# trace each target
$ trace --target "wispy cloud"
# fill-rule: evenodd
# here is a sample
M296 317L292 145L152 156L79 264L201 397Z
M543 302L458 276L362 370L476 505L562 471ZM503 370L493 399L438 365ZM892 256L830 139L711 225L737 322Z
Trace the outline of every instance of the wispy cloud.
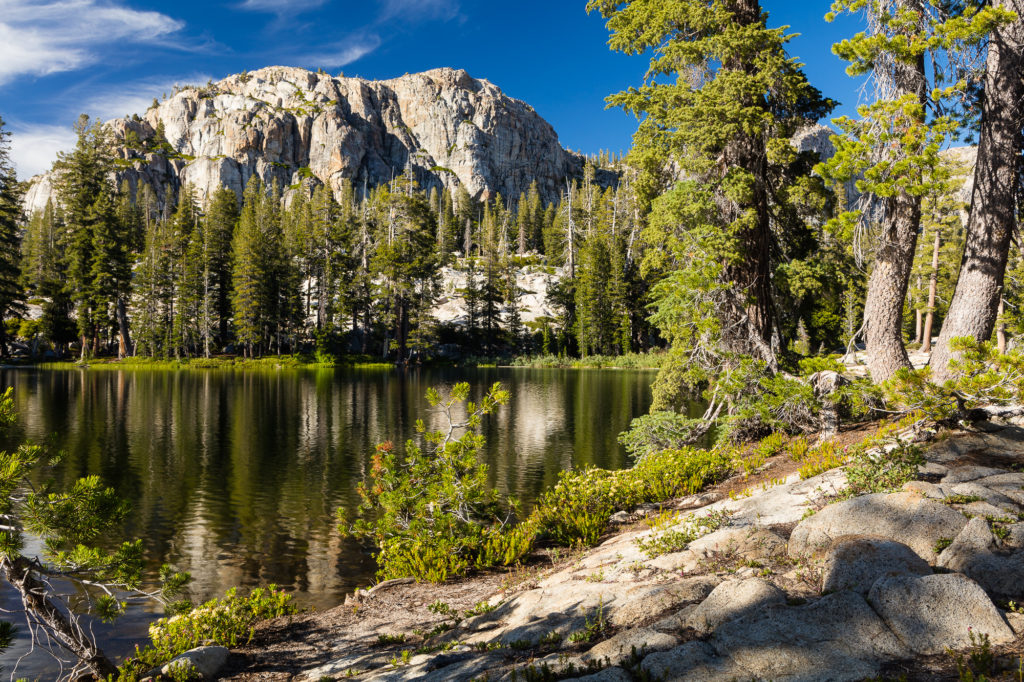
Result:
M354 62L376 50L383 42L377 34L363 34L337 44L324 46L320 51L301 56L295 60L298 64L311 67L323 67L338 68Z
M137 10L95 0L58 0L54 2L29 2L2 2L3 12L0 16L0 86L22 75L42 76L54 73L79 69L99 59L102 46L120 44L157 42L182 29L185 23L158 12Z
M154 98L159 99L165 93L169 94L175 85L201 85L212 79L208 74L193 74L187 76L174 78L160 77L142 79L119 84L99 92L76 104L72 108L74 114L85 113L103 120L127 116L136 113L141 114L147 110Z
M70 150L76 144L76 135L70 125L28 125L26 126L11 126L11 158L14 163L19 178L25 179L48 170L57 156L57 152Z
M383 6L380 21L384 21L397 18L416 21L426 19L434 19L447 20L455 18L459 14L460 6L458 0L383 0Z
M238 6L242 9L252 11L269 13L279 15L297 14L314 9L324 4L326 0L246 0Z

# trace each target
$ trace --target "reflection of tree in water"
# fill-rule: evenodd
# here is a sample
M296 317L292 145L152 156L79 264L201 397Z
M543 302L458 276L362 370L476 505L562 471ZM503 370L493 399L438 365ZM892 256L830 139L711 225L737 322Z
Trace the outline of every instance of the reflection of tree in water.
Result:
M528 508L537 494L554 483L563 468L590 464L612 468L627 464L615 437L649 405L650 373L623 371L451 369L399 372L286 371L268 372L186 371L54 371L8 375L17 387L25 433L36 440L54 432L67 457L55 473L62 483L87 474L98 473L134 506L125 531L143 538L151 568L168 561L194 575L194 598L215 597L231 586L274 582L300 590L303 601L323 607L336 604L344 593L371 579L375 568L367 550L335 534L333 516L336 506L356 506L355 490L377 441L403 442L412 435L417 417L433 426L424 397L427 388L469 379L476 399L497 379L511 389L511 403L484 424L491 478L500 490L517 495Z

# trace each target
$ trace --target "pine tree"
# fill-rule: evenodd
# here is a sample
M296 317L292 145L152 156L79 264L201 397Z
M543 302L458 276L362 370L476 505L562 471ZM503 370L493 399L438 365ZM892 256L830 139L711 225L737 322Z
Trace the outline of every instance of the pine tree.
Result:
M21 282L21 236L19 226L21 218L21 195L14 168L9 156L9 133L4 128L4 121L0 117L0 322L13 315L21 314L24 310ZM6 328L0 323L0 354L7 355Z
M958 88L942 89L943 82L930 83L926 63L942 61L944 51L957 51L964 42L978 42L991 23L991 10L971 6L945 7L922 0L895 0L889 3L865 3L858 0L835 0L829 18L840 12L866 12L870 29L835 45L834 52L851 63L847 70L852 75L872 74L877 101L859 109L857 119L844 117L835 121L844 133L834 138L836 153L820 170L837 185L855 182L859 194L858 205L840 215L837 222L847 230L866 229L877 232L864 309L864 327L871 377L877 382L885 381L901 368L911 366L903 342L903 313L920 226L922 197L945 179L939 151L945 142L957 135L957 121L949 115L929 116L929 111L945 112L942 99L955 93ZM932 76L941 78L943 70L937 69ZM961 10L948 16L948 9Z
M996 10L1016 12L1015 18L1004 14L1004 25L996 28L989 37L987 62L981 110L980 134L963 259L956 288L931 366L937 380L948 378L951 339L968 335L979 341L988 341L1003 303L1002 293L1012 234L1017 226L1017 213L1024 195L1021 186L1024 146L1024 80L1020 77L1024 67L1024 0L1002 0L994 4Z
M600 12L608 21L611 49L631 54L654 53L642 86L609 97L609 102L643 117L631 151L632 162L642 170L633 186L641 208L653 207L645 239L650 246L643 265L644 275L663 280L656 288L658 311L654 318L673 347L673 365L660 376L656 408L673 407L704 382L718 377L729 358L754 357L770 372L777 367L781 336L772 289L772 276L781 254L772 249L789 232L807 231L798 204L822 192L810 174L809 158L793 149L788 140L798 128L825 115L834 106L806 81L799 64L785 53L789 37L783 29L771 29L757 0L679 0L668 4L657 0L590 0L587 10ZM688 178L678 183L669 172L674 169Z
M96 311L93 288L94 206L102 193L107 192L107 175L112 163L112 158L108 136L99 122L91 124L88 116L81 116L75 124L77 139L75 148L71 152L59 154L55 166L57 191L63 211L66 230L64 248L67 290L76 307L78 332L81 342L81 355L84 360L90 349L98 350L99 338L98 324L105 311Z
M253 357L258 353L264 340L267 323L267 297L265 292L266 278L270 275L266 255L268 226L262 223L266 216L262 205L266 203L262 182L254 176L246 186L241 214L232 242L233 287L232 307L236 339L247 357Z
M385 217L383 227L385 234L378 245L374 258L374 268L382 279L382 293L387 299L391 311L390 330L397 352L397 363L402 364L408 360L408 351L411 331L422 340L423 329L416 331L416 322L422 324L434 299L437 271L436 226L427 199L415 191L415 181L409 171L381 194L381 202Z
M207 307L212 310L210 323L216 330L217 344L223 348L229 341L229 321L231 314L231 302L232 282L231 278L232 250L232 240L239 214L237 198L233 190L223 187L213 193L204 219L203 232L205 239L205 267L208 274L207 297Z
M131 284L131 264L130 241L125 238L124 231L118 217L117 205L107 186L102 186L90 211L89 220L91 224L92 240L90 247L91 259L88 288L93 298L89 306L94 312L94 323L109 329L112 321L119 331L118 358L126 357L133 353L127 310Z

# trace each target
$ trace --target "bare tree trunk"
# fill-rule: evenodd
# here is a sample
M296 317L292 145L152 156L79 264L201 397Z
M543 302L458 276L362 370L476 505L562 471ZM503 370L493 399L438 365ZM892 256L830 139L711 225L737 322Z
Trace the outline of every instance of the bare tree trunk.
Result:
M932 347L931 343L937 292L937 285L939 261L941 242L941 232L936 230L933 250L932 269L929 280L928 306L925 320L923 345L921 350L924 352L931 352Z
M920 345L923 344L923 312L920 306L918 304L915 308L915 343ZM917 283L917 289L921 290L921 278L918 274Z
M1005 354L1007 345L1006 326L1002 318L1004 311L1004 303L1001 298L997 313L997 325L996 329L997 345L998 351Z
M13 560L6 558L0 561L0 569L5 580L19 593L26 611L45 625L46 631L54 637L99 679L117 676L117 668L92 639L77 623L70 620L59 610L47 596L46 586L34 575L31 563L24 557L19 557Z
M893 202L888 228L885 232L869 279L864 315L866 324L865 329L869 371L876 384L885 381L901 368L911 366L902 338L903 306L907 291L921 214L919 198L899 195Z
M122 296L117 298L116 305L116 314L119 330L119 360L134 354L130 333L130 329L127 315L125 302Z
M1011 237L1014 228L1016 201L1019 185L1021 152L1024 147L1024 80L1021 75L1024 70L1024 0L1001 0L1001 6L1018 14L1017 21L993 31L989 41L980 133L964 250L958 282L931 363L934 378L940 382L949 377L950 341L958 337L971 337L980 341L988 340L992 334L1001 297Z

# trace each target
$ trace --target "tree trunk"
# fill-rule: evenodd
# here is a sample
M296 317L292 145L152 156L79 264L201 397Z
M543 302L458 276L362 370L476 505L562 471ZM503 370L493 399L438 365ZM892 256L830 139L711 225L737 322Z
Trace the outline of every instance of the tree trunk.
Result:
M971 202L959 279L931 363L934 378L940 382L949 377L950 341L958 337L972 337L980 342L990 339L997 316L1012 233L1014 228L1021 153L1024 142L1024 80L1021 75L1024 70L1024 0L1002 0L1001 6L1018 14L1016 21L993 32L989 41L979 141Z
M1004 303L1001 299L1000 301L997 313L997 325L996 329L997 345L998 351L1001 353L1005 353L1007 348L1006 325L1002 318L1004 311Z
M116 303L116 314L119 330L119 360L134 354L130 334L130 330L124 298L119 296Z
M923 344L923 310L918 304L915 309L915 343L920 345ZM917 280L917 290L920 291L921 287L921 277L919 273Z
M932 269L929 280L928 306L925 321L923 335L923 344L921 350L924 352L931 352L932 347L931 343L934 319L934 314L936 302L939 259L941 244L941 235L940 231L936 230L934 242L932 264Z
M0 569L5 580L19 593L26 611L45 625L47 631L64 647L73 654L99 679L117 676L117 668L83 629L64 615L47 596L47 589L34 575L31 564L24 556L13 560L6 558L0 561Z
M869 280L864 314L867 352L869 357L868 366L873 381L880 383L888 379L899 369L911 366L902 338L903 306L909 282L921 213L919 198L900 195L893 201L888 228L884 234Z
M889 201L881 226L880 241L868 283L864 312L866 349L868 356L868 367L872 380L877 383L886 382L898 369L911 366L902 337L903 309L914 259L921 216L921 198L901 193ZM891 74L894 86L894 99L913 94L922 105L922 117L927 94L927 83L923 54L912 65L894 59ZM906 8L912 10L917 3L907 1Z

